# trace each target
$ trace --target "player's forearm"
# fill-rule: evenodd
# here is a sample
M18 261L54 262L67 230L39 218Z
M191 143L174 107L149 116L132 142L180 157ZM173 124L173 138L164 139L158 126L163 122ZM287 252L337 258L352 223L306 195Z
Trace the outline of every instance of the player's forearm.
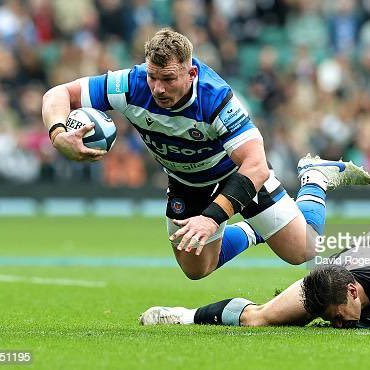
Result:
M48 130L57 123L61 123L65 124L66 120L71 108L70 97L68 89L65 86L61 85L53 88L48 91L43 97L42 112L43 121L45 126Z
M243 326L263 326L286 325L304 325L311 321L314 318L304 309L302 301L302 293L301 284L302 280L299 280L268 302L259 306L247 306L244 310L240 318L240 324Z
M212 219L219 225L230 218L235 214L240 213L243 209L249 205L270 175L266 160L262 141L258 140L252 140L235 149L231 155L231 159L239 166L238 172L230 175L222 190L215 199L202 213L202 215Z
M263 185L269 177L269 170L265 161L259 161L261 162L243 163L243 165L239 168L238 172L243 175L247 177L251 180L254 185L257 192L261 189Z
M239 173L247 177L251 180L254 185L257 192L261 189L266 180L268 179L270 174L267 163L263 143L261 140L254 140L249 142L248 142L233 152L231 158L232 156L233 161L239 165Z

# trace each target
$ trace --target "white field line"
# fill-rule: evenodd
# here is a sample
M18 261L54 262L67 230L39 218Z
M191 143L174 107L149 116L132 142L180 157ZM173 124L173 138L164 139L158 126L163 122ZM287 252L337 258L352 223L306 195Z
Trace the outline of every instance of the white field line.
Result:
M75 280L71 279L57 278L30 277L11 275L0 275L0 282L17 283L17 282L34 284L49 285L72 286L84 287L91 288L101 288L106 286L106 282L102 281Z

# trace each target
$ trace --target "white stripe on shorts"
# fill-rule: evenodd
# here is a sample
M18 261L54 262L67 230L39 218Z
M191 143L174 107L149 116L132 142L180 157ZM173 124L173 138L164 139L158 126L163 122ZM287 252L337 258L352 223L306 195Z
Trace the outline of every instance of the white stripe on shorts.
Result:
M275 204L271 206L255 216L248 219L248 221L255 230L266 240L279 231L295 218L299 215L300 211L298 207L292 198L286 193L282 198L278 200Z

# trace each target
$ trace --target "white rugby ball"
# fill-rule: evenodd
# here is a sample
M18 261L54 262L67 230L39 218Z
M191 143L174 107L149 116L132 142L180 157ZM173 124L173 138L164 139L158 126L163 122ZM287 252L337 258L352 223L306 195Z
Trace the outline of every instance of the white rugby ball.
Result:
M116 139L117 131L116 127L112 119L108 115L103 112L93 108L77 108L79 109L72 110L68 116L66 124L67 131L76 130L88 124L92 123L96 126L86 133L83 138L84 145L90 148L99 149L109 151L112 147Z

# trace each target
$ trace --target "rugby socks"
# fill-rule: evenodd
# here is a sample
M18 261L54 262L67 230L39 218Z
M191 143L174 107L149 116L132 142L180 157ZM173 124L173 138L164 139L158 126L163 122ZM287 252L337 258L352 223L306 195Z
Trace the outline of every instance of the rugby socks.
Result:
M198 324L240 326L240 317L245 307L249 305L254 303L246 299L242 298L235 298L231 299L228 299L204 306L197 309L194 316L194 323Z
M222 242L217 269L223 265L245 250L251 245L255 245L264 241L259 234L253 230L251 226L245 221L243 221L230 225L226 226L223 237Z
M181 323L185 325L194 324L194 319L197 309L184 309L182 313Z
M306 219L307 224L311 225L314 230L320 235L322 235L324 231L326 212L326 207L325 200L326 202L327 179L322 173L316 170L309 170L302 175L301 180L301 187L297 195L296 203Z

